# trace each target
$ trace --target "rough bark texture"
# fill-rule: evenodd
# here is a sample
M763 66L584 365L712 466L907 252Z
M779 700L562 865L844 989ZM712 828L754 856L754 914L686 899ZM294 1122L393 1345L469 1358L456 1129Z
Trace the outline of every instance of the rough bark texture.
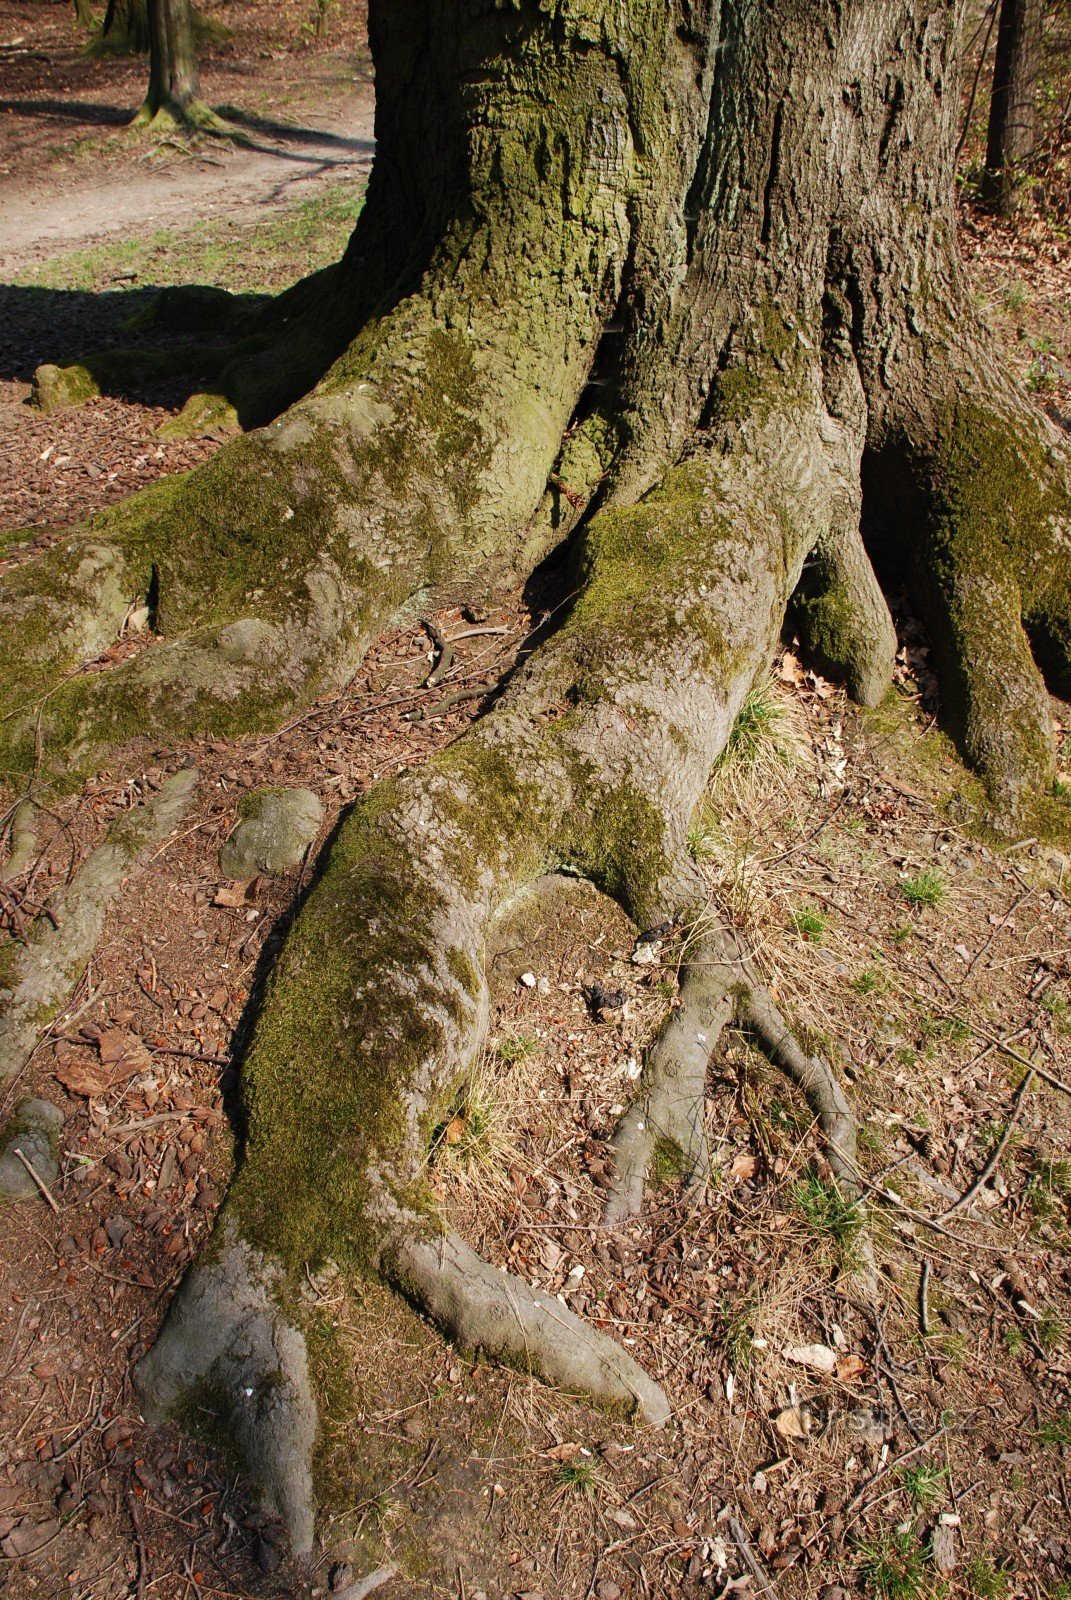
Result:
M982 191L990 204L1004 215L1011 215L1022 205L1027 167L1037 148L1037 88L1042 59L1042 0L1001 0L988 129L985 177Z
M214 1248L194 1269L138 1379L147 1405L172 1409L192 1385L216 1394L300 1549L313 1538L308 1442L316 1421L292 1286L306 1268L331 1259L390 1279L457 1338L656 1424L667 1415L663 1394L622 1349L510 1276L483 1265L436 1218L424 1178L433 1133L486 1027L485 949L516 895L560 868L587 876L640 924L702 929L699 955L684 963L681 1008L651 1048L640 1098L622 1124L612 1216L635 1207L660 1143L685 1179L703 1179L702 1079L720 1027L734 1014L810 1098L841 1182L854 1184L854 1124L830 1067L803 1052L734 939L706 917L704 883L685 849L689 820L748 691L765 668L790 604L814 652L871 705L889 686L896 640L883 586L906 584L932 631L948 718L1001 815L1021 814L1050 778L1048 703L1033 649L1057 682L1067 682L1071 500L1051 431L989 357L954 248L955 7L942 0L727 0L719 7L674 0L383 1L372 8L379 150L366 205L343 261L259 312L219 391L260 426L188 478L160 485L13 572L5 600L3 767L57 780L96 764L122 737L266 726L350 674L375 634L407 608L483 596L526 575L553 545L569 539L573 598L482 720L440 757L365 796L341 827L268 984L243 1067L248 1137ZM143 597L158 643L108 674L77 675Z
M193 32L191 0L147 0L150 41L150 77L146 101L140 115L150 121L163 111L180 121L189 107L199 99L200 87Z
M150 51L151 33L149 18L148 0L108 0L101 31L101 38L105 48L116 53L144 54Z

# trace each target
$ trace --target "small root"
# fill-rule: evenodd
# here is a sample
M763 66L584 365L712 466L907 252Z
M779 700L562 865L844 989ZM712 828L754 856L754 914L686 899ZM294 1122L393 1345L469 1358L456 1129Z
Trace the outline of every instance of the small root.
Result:
M670 1408L664 1392L621 1347L568 1310L558 1299L487 1263L451 1230L435 1240L404 1234L384 1258L386 1274L464 1348L528 1372L565 1391L582 1394L606 1408L634 1416L654 1428L668 1421Z
M859 1196L856 1123L843 1089L830 1068L821 1058L807 1054L777 1008L765 987L756 983L739 996L738 1019L755 1035L772 1061L802 1090L823 1134L826 1157L837 1181L852 1199Z
M681 968L679 1001L650 1047L645 1065L642 1096L622 1117L614 1138L614 1180L604 1212L604 1222L611 1227L641 1211L645 1181L660 1148L690 1188L702 1187L709 1177L710 1157L705 1128L705 1081L708 1062L734 1006L730 991L735 969L726 966L724 944L720 938L700 941L689 962Z
M823 1135L826 1158L838 1186L862 1213L863 1190L857 1154L857 1124L843 1089L829 1065L821 1057L808 1055L776 1007L766 987L757 983L741 995L738 1014L742 1023L755 1035L773 1062L801 1089ZM879 1301L878 1277L871 1236L864 1219L855 1247L855 1272L861 1294L871 1306Z
M110 829L104 841L89 855L70 884L54 897L11 960L10 973L0 994L0 1081L17 1074L36 1045L47 1020L54 1017L69 996L96 949L103 932L106 914L123 881L151 846L164 838L182 819L197 781L196 769L185 768L166 781L152 798L122 815Z
M856 1121L846 1096L831 1068L819 1057L808 1055L758 978L738 940L730 931L718 925L702 934L681 971L679 1003L650 1047L645 1065L642 1098L622 1116L615 1138L615 1176L604 1211L604 1222L611 1227L640 1212L645 1183L663 1148L687 1185L694 1188L707 1180L710 1162L704 1122L706 1070L722 1029L732 1018L754 1035L772 1061L802 1090L822 1132L827 1160L837 1183L852 1201L860 1198ZM862 1262L866 1278L873 1279L872 1255L868 1239L863 1239Z

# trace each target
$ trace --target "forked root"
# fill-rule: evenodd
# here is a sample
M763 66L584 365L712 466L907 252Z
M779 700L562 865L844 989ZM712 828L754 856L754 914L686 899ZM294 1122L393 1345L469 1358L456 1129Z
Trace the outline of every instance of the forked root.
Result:
M709 1176L710 1158L705 1128L705 1078L710 1057L734 1007L730 993L731 974L726 969L723 950L703 941L680 972L680 1001L650 1047L645 1067L643 1097L623 1114L614 1138L615 1180L604 1211L605 1224L612 1226L641 1210L646 1177L660 1149L690 1188L702 1187Z
M387 1274L463 1347L528 1372L565 1391L583 1394L596 1404L632 1416L653 1427L663 1426L671 1412L664 1392L619 1345L584 1322L556 1298L487 1263L451 1230L437 1239L406 1237L392 1252Z
M738 1018L757 1038L770 1058L802 1091L823 1135L826 1158L838 1183L851 1198L859 1195L856 1122L844 1092L832 1070L820 1057L808 1055L778 1010L765 986L755 985L740 996Z
M202 1394L213 1408L223 1407L252 1479L259 1484L265 1503L283 1519L295 1555L304 1556L312 1549L314 1526L312 1456L318 1414L309 1379L305 1341L299 1330L285 1320L274 1296L280 1272L269 1259L247 1246L225 1222L217 1245L191 1269L171 1307L157 1343L134 1369L134 1382L147 1421L160 1422Z
M727 929L717 928L703 935L680 972L680 1002L652 1044L645 1065L642 1097L624 1114L615 1137L615 1179L604 1210L604 1223L613 1226L641 1211L645 1183L662 1150L690 1188L703 1184L709 1172L710 1160L704 1122L706 1069L724 1026L732 1019L753 1033L769 1057L802 1090L822 1132L827 1160L838 1183L853 1200L859 1196L856 1123L846 1096L831 1068L821 1058L808 1055L757 977L737 939Z
M222 1222L217 1243L191 1269L173 1303L156 1344L134 1369L134 1382L147 1422L160 1422L199 1401L224 1417L266 1505L283 1519L294 1555L302 1558L312 1550L315 1525L312 1459L319 1415L310 1382L305 1338L282 1310L283 1267L277 1261L244 1243L230 1222ZM381 1255L383 1274L465 1349L480 1353L657 1428L671 1416L666 1395L622 1348L579 1318L557 1299L490 1265L450 1230L436 1238L402 1227Z

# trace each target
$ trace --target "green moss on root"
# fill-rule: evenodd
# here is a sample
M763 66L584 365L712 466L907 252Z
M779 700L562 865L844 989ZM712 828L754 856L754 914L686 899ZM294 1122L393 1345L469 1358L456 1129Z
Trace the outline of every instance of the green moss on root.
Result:
M929 503L926 567L942 603L934 611L948 623L935 629L935 643L942 658L945 698L954 728L998 803L1020 811L1029 787L1044 789L1052 772L1052 756L1040 692L1032 691L1033 668L1020 626L1021 618L1044 636L1057 679L1067 681L1071 585L1071 500L1061 471L1047 455L1038 432L983 405L949 403L923 468Z
M593 772L579 764L573 774L574 789L582 801L571 808L563 826L563 865L587 878L637 918L650 907L655 889L670 873L673 858L666 834L666 822L660 810L634 786L625 782L615 789L607 789L596 782Z
M364 1213L370 1190L369 1167L398 1156L408 1127L402 1098L418 1065L438 1042L433 1012L452 1003L428 974L436 965L432 929L439 906L437 891L419 882L403 844L379 827L380 817L398 794L389 784L349 817L334 843L325 872L308 899L272 972L243 1075L249 1130L244 1160L228 1200L244 1237L282 1257L291 1268L328 1259L369 1264L377 1247ZM402 1015L397 988L382 976L397 969L413 974L414 989Z

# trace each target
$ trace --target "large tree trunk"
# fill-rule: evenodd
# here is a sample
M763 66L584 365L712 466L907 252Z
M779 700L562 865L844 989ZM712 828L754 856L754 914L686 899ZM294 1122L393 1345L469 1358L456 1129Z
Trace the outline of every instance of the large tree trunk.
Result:
M685 845L690 817L747 692L767 664L790 602L813 650L871 705L889 685L896 639L879 578L907 583L933 634L948 717L1001 816L1021 815L1051 775L1048 699L1031 648L1066 682L1071 498L1050 429L988 355L955 250L956 8L942 0L727 0L718 8L667 0L569 0L515 9L483 0L379 0L370 19L377 70L377 159L365 208L342 263L285 295L238 353L225 391L265 425L186 479L157 487L13 574L7 597L10 715L0 726L5 768L79 773L123 737L267 726L350 674L368 644L403 608L482 596L518 582L555 543L571 539L575 597L487 715L439 759L368 794L342 826L266 991L243 1068L249 1135L213 1250L192 1271L138 1380L147 1406L166 1412L198 1385L225 1397L235 1433L301 1549L312 1541L310 1453L317 1411L289 1285L324 1258L383 1274L463 1341L658 1422L666 1400L624 1351L509 1275L492 1272L438 1222L424 1183L430 1136L486 1025L485 948L504 905L556 867L587 875L641 925L690 923L706 897ZM851 1113L826 1067L801 1051L731 934L712 924L684 974L682 1019L652 1044L640 1099L622 1124L613 1216L638 1205L655 1137L679 1148L682 1169L700 1179L707 1157L692 1110L721 1025L735 1013L811 1097L844 1183L854 1176ZM135 597L147 596L159 642L133 661L88 679L70 669L106 642Z
M1037 92L1042 50L1042 0L1001 0L988 130L985 175L983 192L987 202L1004 215L1012 215L1022 205L1029 162L1035 153L1037 137Z

